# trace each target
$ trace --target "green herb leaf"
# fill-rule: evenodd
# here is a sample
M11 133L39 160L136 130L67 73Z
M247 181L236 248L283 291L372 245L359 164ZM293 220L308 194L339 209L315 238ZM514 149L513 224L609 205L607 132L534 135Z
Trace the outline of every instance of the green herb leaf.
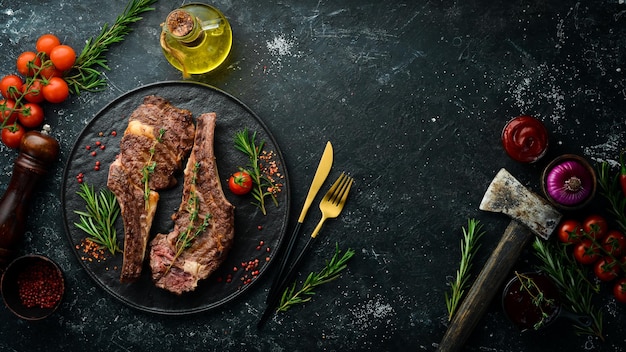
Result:
M234 140L235 147L249 158L248 169L242 167L241 170L251 175L254 186L251 192L256 201L255 206L256 204L265 216L266 214L265 197L269 196L273 201L276 206L278 206L278 201L276 195L272 190L278 190L277 185L266 175L261 171L260 160L260 155L266 142L262 141L256 146L256 131L251 134L245 129L236 133Z
M70 73L65 79L69 86L71 91L78 95L81 91L95 91L103 89L106 85L106 81L101 72L95 68L109 70L105 54L112 44L121 42L127 34L131 32L130 26L134 23L142 19L141 14L155 9L149 6L154 4L157 0L131 0L127 5L123 13L117 17L113 25L104 24L99 35L97 37L89 39L79 55Z
M463 227L463 237L461 241L461 259L459 268L456 272L456 276L453 282L450 283L451 289L451 293L445 293L445 297L448 314L448 319L451 320L456 310L464 295L466 289L469 285L470 269L471 271L473 257L480 246L477 242L483 236L482 225L478 220L472 219L468 219L467 229Z
M313 295L315 294L314 289L321 285L337 279L342 271L347 268L347 263L355 254L354 250L349 249L342 255L336 244L335 253L331 259L321 271L317 272L311 272L304 281L300 289L296 290L296 282L285 289L281 298L277 311L286 311L295 305L310 301Z
M74 224L80 229L87 233L92 241L106 248L112 254L121 251L118 244L115 226L115 222L120 212L120 209L115 196L108 188L103 189L96 195L94 188L89 186L85 183L81 183L80 189L77 193L86 203L86 211L75 210L75 212L80 218L80 222Z

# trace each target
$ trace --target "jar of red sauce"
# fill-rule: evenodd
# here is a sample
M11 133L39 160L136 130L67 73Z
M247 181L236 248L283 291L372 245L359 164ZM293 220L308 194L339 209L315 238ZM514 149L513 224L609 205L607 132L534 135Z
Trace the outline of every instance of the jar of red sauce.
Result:
M526 163L531 163L535 162L545 155L548 145L548 133L542 122L531 116L523 115L512 119L507 123L502 132L502 143L507 154L513 159L519 162Z

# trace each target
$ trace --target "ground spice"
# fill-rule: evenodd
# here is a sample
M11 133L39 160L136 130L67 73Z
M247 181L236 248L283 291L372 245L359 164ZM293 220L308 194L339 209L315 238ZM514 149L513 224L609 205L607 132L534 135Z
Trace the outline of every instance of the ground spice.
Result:
M28 308L36 307L49 309L54 307L60 302L63 292L63 279L61 275L52 264L45 262L37 262L28 265L24 270L18 274L17 282L18 288L18 294L22 305Z

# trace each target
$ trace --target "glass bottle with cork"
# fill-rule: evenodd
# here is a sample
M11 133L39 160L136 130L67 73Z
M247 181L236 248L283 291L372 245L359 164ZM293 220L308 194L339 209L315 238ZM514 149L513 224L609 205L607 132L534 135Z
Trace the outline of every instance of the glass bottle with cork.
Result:
M232 31L229 23L222 13L214 7L199 3L192 3L181 6L169 13L162 27L160 42L165 57L174 67L182 71L184 77L188 77L192 74L203 74L216 68L228 57L232 44Z

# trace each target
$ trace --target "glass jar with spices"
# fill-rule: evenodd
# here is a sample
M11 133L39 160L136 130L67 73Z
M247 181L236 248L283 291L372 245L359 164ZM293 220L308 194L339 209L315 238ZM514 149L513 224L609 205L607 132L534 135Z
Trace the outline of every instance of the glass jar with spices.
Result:
M170 12L162 25L162 30L160 38L160 43L165 57L174 67L182 71L184 78L192 74L201 74L206 73L216 68L226 60L232 46L232 31L229 23L223 14L217 9L209 5L198 3L191 3L182 6Z

